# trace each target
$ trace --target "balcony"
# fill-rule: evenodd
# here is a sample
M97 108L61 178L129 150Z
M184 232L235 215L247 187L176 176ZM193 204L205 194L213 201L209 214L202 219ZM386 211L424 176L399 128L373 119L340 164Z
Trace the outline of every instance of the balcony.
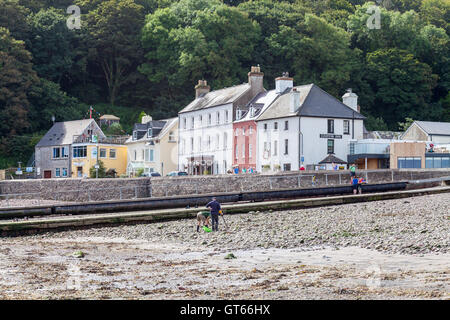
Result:
M106 144L121 145L125 144L126 140L128 140L130 136L125 136L121 135L123 136L108 136L100 137L98 138L98 144ZM97 141L94 140L93 135L77 135L73 136L73 144L93 143L97 144Z

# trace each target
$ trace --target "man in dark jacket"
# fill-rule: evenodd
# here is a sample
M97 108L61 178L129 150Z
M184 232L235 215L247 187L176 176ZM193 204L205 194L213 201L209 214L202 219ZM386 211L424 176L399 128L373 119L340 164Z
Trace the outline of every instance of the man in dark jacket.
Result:
M212 220L212 230L214 231L218 231L219 218L219 214L221 211L221 207L219 202L217 202L215 197L213 197L211 201L205 206L210 209Z

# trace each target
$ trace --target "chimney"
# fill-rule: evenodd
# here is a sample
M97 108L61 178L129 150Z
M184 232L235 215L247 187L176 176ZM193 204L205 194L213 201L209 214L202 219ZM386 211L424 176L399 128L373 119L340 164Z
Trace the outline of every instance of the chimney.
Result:
M275 85L276 93L278 93L278 94L282 93L288 88L293 88L293 78L289 77L289 73L288 72L284 72L281 77L276 78L275 81Z
M198 98L200 95L208 93L210 90L210 86L207 85L207 81L205 80L198 80L198 84L195 87L196 94L196 98Z
M300 92L296 89L298 88L293 88L291 93L290 102L290 112L292 113L297 112L300 106Z
M346 105L351 108L355 111L359 112L358 100L358 96L354 93L353 93L351 88L349 88L346 93L342 96L343 102Z
M253 66L252 65L251 70L248 74L248 82L251 87L252 91L252 96L254 96L258 94L259 93L264 91L263 82L264 72L263 74L260 70L260 66L259 65L257 66Z

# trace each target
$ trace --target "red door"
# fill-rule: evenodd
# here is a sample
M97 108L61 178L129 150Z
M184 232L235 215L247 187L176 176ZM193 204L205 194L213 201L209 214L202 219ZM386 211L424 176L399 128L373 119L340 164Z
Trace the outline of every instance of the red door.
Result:
M51 172L49 169L48 171L44 171L44 178L47 179L51 178Z

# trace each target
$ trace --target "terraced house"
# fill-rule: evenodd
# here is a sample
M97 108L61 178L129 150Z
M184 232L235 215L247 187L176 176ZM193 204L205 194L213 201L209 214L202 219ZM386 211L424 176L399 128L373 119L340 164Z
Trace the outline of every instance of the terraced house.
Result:
M161 120L154 120L149 116L143 116L141 123L134 124L133 135L126 142L128 149L128 156L127 174L134 177L139 171L146 174L156 172L162 175L167 174L168 172L177 170L178 152L178 118L174 118Z
M97 164L97 160L101 160L104 164L107 171L112 176L123 174L126 170L126 148L123 137L106 137L93 118L73 121L56 122L35 147L35 161L37 178L79 178L88 177L90 168Z
M232 157L233 153L233 121L240 118L241 112L247 111L248 103L258 94L265 91L263 87L263 74L258 67L252 67L248 75L248 82L234 86L212 91L206 80L200 80L195 88L195 99L179 112L179 133L180 139L178 157L179 170L195 175L206 174L224 174L232 169L233 161Z

